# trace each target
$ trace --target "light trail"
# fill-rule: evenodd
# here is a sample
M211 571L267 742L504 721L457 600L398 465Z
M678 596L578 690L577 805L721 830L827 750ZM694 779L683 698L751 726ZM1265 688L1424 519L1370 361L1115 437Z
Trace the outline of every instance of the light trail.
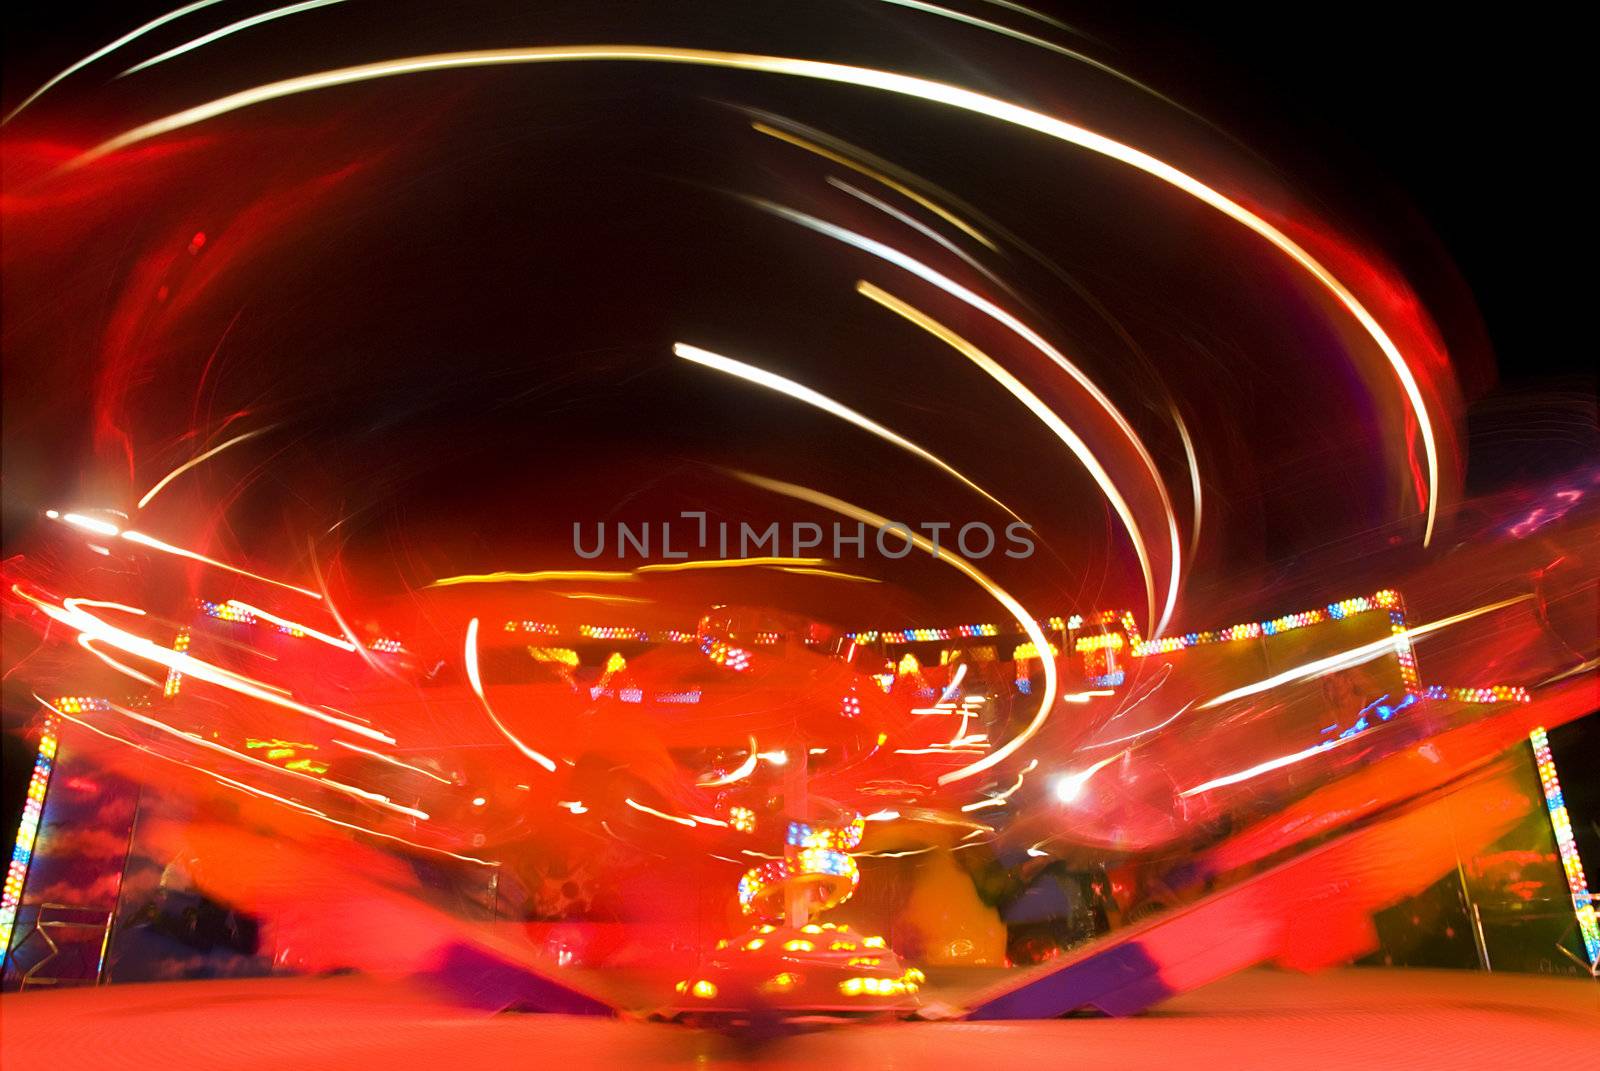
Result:
M346 639L333 636L302 624L280 616L254 605L237 600L229 600L226 605L237 609L290 630L295 633L314 639L349 653L354 653L357 649L358 645Z
M444 785L454 787L454 782L422 767L407 763L397 758L372 749L366 748L344 740L334 739L333 744L376 759L390 765L422 775Z
M285 692L181 652L172 650L109 624L77 607L57 606L24 591L17 585L12 586L13 593L59 623L98 642L179 672L186 678L198 679L340 727L357 734L389 744L396 743L393 738L382 732L296 701Z
M502 735L523 755L553 773L557 765L548 757L530 747L513 734L496 716L484 693L479 669L478 646L479 618L474 617L468 624L465 637L464 654L465 666L471 688L485 713Z
M758 747L755 737L750 737L749 742L749 754L746 760L733 770L720 777L705 781L697 782L697 787L719 787L737 782L750 776L756 768L759 760Z
M1131 734L1127 736L1108 740L1097 741L1082 745L1080 750L1089 750L1121 743L1127 743L1164 728L1177 720L1193 706L1193 701L1185 704L1169 718L1154 726Z
M1141 528L1124 496L1101 462L1079 435L1030 389L970 341L911 305L868 282L862 281L857 284L858 292L917 326L969 359L1035 415L1078 459L1113 507L1127 534L1138 558L1148 598L1148 620L1154 620L1156 611L1156 584L1148 548ZM1168 609L1174 606L1177 578L1175 573L1168 591ZM1036 649L1047 651L1047 645Z
M991 282L1010 291L1001 280L972 256L953 242L922 222L878 198L832 176L828 176L825 181L830 185L883 213L927 238L957 257Z
M633 570L546 570L526 572L504 571L476 574L463 574L436 579L428 586L440 587L470 584L563 582L570 581L634 581L642 574L647 574L727 568L767 567L789 569L808 569L826 564L826 559L807 557L763 557L661 562L642 565ZM857 579L846 574L839 576Z
M1010 788L979 801L962 806L960 810L965 813L996 806L1002 806L1020 789L1024 782L1027 774L1037 768L1040 760L1034 759L1018 773L1016 780Z
M1090 779L1099 771L1124 754L1120 752L1099 761L1079 772L1062 775L1055 780L1054 787L1055 796L1062 802L1071 803L1080 798Z
M1079 36L1090 36L1076 29L1067 23L1011 0L982 0L982 2L1028 17L1074 35Z
M77 61L46 81L0 121L0 125L6 124L50 89L68 77L149 32L186 15L214 5L222 0L199 0L148 22Z
M1012 595L956 553L939 554L928 539L908 529L899 528L916 547L960 571L999 602L1015 619L1039 650L1049 650L1049 642L1038 623ZM940 776L937 781L942 785L969 778L1006 760L1036 734L1048 718L1058 690L1058 675L1053 659L1041 659L1044 679L1039 709L1028 725L1016 736L978 761ZM881 529L887 528L891 521L842 500L802 486L745 473L734 472L739 479L777 494L807 502Z
M562 592L558 593L561 598L580 601L595 601L616 604L637 605L654 603L656 600L646 597L629 596L588 592Z
M172 470L148 490L138 501L137 508L142 509L152 500L169 484L184 473L222 452L238 444L258 436L267 431L272 430L270 426L242 434L204 452Z
M826 221L760 198L743 198L760 209L861 250L905 270L991 318L1055 364L1085 390L1128 441L1148 473L1162 506L1168 529L1171 560L1170 577L1160 618L1156 618L1153 580L1146 578L1150 602L1148 621L1154 622L1153 637L1163 632L1175 608L1181 584L1181 547L1175 514L1168 491L1152 456L1128 421L1099 387L1045 338L1010 313L920 261L892 247ZM862 281L856 289L868 298L885 292Z
M221 754L241 762L336 791L421 820L430 820L426 812L396 803L387 796L331 779L318 777L296 770L288 769L237 751L193 733L181 729L111 702L108 708L132 720L206 750Z
M755 131L785 142L869 177L931 212L992 251L998 251L998 247L978 230L947 209L888 175L846 155L824 147L789 131L782 130L763 122L755 121L751 125Z
M1232 690L1200 704L1196 709L1202 710L1260 693L1282 685L1359 665L1396 651L1399 646L1413 639L1534 598L1533 594L1526 594L1482 606L1429 623L1409 628L1389 636L1295 667L1259 681Z
M1197 454L1187 427L1176 406L1171 406L1170 411L1180 437L1191 478L1191 487L1193 512L1188 552L1191 563L1197 558L1202 521L1202 484Z
M691 828L696 827L697 823L695 819L672 815L636 801L631 798L625 798L625 804L637 811L671 822L686 826Z
M80 514L73 512L58 514L55 510L46 511L46 516L52 519L59 519L68 524L93 533L109 537L117 537L120 533L120 529L116 525Z
M860 413L806 386L752 365L717 354L699 347L680 342L674 344L673 352L681 358L772 390L833 415L927 462L991 502L1015 520L1022 520L1018 515L995 496L937 456Z
M184 558L290 590L320 600L323 596L314 591L268 577L167 543L134 530L126 530L121 533L122 539L165 553Z
M763 556L758 557L723 559L710 559L698 561L681 561L653 563L639 566L636 571L640 573L653 573L730 568L757 567L770 567L809 568L826 564L826 558Z
M320 566L315 538L307 537L308 556L314 576L320 590L319 596L326 604L328 612L348 642L352 644L354 653L373 671L382 676L386 676L398 682L401 678L378 660L362 644L334 601Z
M882 583L881 579L833 570L814 568L779 566L777 571L822 578L862 583Z
M141 62L123 71L118 77L124 77L193 51L217 40L256 26L298 13L343 2L345 0L305 0L303 2L257 14L217 29Z
M1348 287L1314 256L1272 223L1195 177L1146 152L1073 123L978 92L924 78L870 68L798 58L650 45L566 45L444 53L397 59L318 72L249 88L132 128L93 147L64 166L75 170L118 150L244 108L303 93L408 74L518 64L593 61L649 62L705 66L775 74L854 86L943 105L1026 129L1122 163L1199 200L1259 236L1304 270L1345 308L1382 352L1397 377L1418 426L1427 468L1423 546L1431 544L1439 497L1439 461L1432 421L1414 375L1391 337Z
M951 681L941 693L939 704L948 703L950 699L958 690L967 673L969 667L967 663L961 662L958 667Z
M324 597L317 592L278 580L175 546L136 530L120 528L115 524L74 512L61 513L52 509L45 512L46 517L95 534L110 538L119 537L131 543L257 580L320 600Z
M120 662L94 647L92 638L80 634L76 639L77 644L83 649L117 672L155 688L161 688L163 683L125 664Z
M1046 50L1081 63L1142 91L1176 109L1197 118L1202 118L1187 108L1148 85L1117 69L1084 53L1031 34L997 23L919 0L878 0L883 3L944 18ZM1068 27L1017 5L1002 4L1002 6L1059 26L1072 32Z
M599 581L630 580L634 578L634 573L626 571L575 570L543 570L527 572L501 571L481 574L465 574L436 579L428 586L441 587L468 584L501 583L528 583L574 581Z
M1352 737L1323 741L1306 749L1269 760L1235 773L1213 779L1179 793L1179 798L1187 798L1213 789L1243 782L1273 771L1298 763L1356 738Z
M228 787L271 801L330 824L397 843L423 851L446 856L481 866L499 866L499 862L461 854L334 818L313 807L266 791L226 777L208 769L166 755L107 731L45 703L60 717L104 738L116 742L157 759L198 773Z

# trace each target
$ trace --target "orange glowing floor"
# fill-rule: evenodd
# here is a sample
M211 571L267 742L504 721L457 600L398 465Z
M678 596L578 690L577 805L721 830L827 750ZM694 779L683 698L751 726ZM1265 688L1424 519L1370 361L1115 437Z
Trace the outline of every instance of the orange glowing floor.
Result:
M1080 1019L1024 1023L900 1023L838 1027L793 1036L757 1047L711 1033L655 1023L518 1015L484 1017L455 1010L411 989L355 978L168 983L0 997L0 1066L60 1070L112 1068L371 1068L389 1071L460 1068L660 1066L692 1062L701 1067L743 1064L805 1069L982 1067L1181 1068L1296 1068L1501 1068L1557 1066L1582 1052L1600 1050L1600 986L1588 981L1510 975L1350 969L1309 976L1254 970L1175 1000L1148 1015L1126 1020Z

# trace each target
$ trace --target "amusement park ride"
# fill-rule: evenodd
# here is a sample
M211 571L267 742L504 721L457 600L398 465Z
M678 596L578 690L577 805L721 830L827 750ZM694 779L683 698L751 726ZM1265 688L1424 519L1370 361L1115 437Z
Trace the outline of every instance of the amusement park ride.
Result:
M682 879L738 910L739 924L713 920L650 1004L668 1018L914 1013L1027 1018L1091 1005L1120 1014L1262 959L1303 966L1340 962L1370 947L1369 915L1450 869L1450 860L1415 846L1448 803L1454 837L1487 844L1529 807L1484 772L1493 757L1590 708L1590 681L1550 680L1541 688L1481 679L1483 664L1532 671L1549 662L1557 595L1541 585L1416 624L1393 589L1211 631L1144 639L1131 613L1108 612L1047 619L1051 650L1041 651L1006 622L847 632L761 608L717 607L684 628L533 616L466 624L463 649L418 651L406 640L299 622L261 593L202 603L160 643L151 618L112 602L61 597L19 578L12 587L14 611L78 630L108 659L138 658L167 672L144 692L43 698L39 761L3 902L8 985L40 984L50 959L33 935L49 936L29 870L49 869L51 784L97 772L241 801L243 823L309 837L349 831L363 856L424 859L481 875L520 844L618 842L680 860ZM929 962L897 950L885 932L835 919L862 881L862 861L951 846L1006 845L1084 869L1116 869L1124 902L1106 904L1120 925L959 1001L923 1004ZM495 1003L604 1011L615 1004L541 953L500 941L474 947L511 979ZM1593 910L1546 749L1538 766L1590 961L1599 949ZM208 896L248 908L263 901L259 880L220 864L197 882ZM1416 646L1447 630L1430 663L1474 683L1462 688L1423 680ZM1048 658L1060 687L1041 730L1029 729ZM115 936L112 905L90 978L104 976ZM1002 741L1032 735L1008 762L982 766ZM427 609L433 620L464 612L451 596ZM1410 863L1393 859L1395 836L1411 837Z
M162 14L116 3L23 27L0 121L3 413L0 704L14 842L0 895L0 1065L325 1067L603 1065L961 1066L1105 1062L1120 1068L1517 1066L1528 1052L1592 1050L1600 927L1587 873L1600 675L1600 458L1592 376L1552 294L1578 289L1548 172L1524 158L1548 144L1550 50L1508 48L1498 21L1317 18L1304 30L1216 10L1174 21L988 0L368 3L187 0ZM1533 136L1466 170L1439 145L1477 145L1508 84L1525 86ZM1529 57L1529 78L1500 78L1472 105L1479 53ZM1040 1021L1136 1015L1176 997L1169 1013L1117 1024ZM1353 55L1385 77L1345 79Z

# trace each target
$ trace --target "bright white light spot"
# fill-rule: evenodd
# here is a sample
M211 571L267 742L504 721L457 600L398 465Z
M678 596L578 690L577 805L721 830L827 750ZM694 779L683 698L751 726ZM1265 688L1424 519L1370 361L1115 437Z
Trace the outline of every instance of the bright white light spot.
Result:
M1054 789L1056 796L1061 802L1068 803L1076 801L1081 795L1087 779L1086 772L1059 777L1054 784Z
M114 537L118 535L120 530L117 526L94 518L75 513L68 513L61 516L63 521L80 528L103 536Z

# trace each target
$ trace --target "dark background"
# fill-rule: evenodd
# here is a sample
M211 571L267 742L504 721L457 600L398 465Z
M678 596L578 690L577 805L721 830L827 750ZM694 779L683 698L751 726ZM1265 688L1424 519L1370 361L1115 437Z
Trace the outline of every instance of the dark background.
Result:
M1589 243L1587 168L1590 92L1579 80L1589 63L1586 35L1551 6L1472 11L1461 5L1349 2L1332 7L1195 4L1068 4L1037 0L1035 5L1085 33L1077 46L1116 65L1213 120L1280 168L1295 188L1317 191L1342 217L1379 236L1389 222L1422 220L1461 279L1436 278L1438 259L1423 256L1424 274L1410 279L1426 299L1452 301L1467 292L1479 307L1499 376L1473 372L1465 384L1469 402L1469 491L1491 489L1526 471L1527 460L1498 449L1534 414L1569 413L1579 428L1573 449L1593 454L1594 348L1587 329L1592 272L1578 269ZM177 4L136 2L25 5L8 13L0 87L6 111L61 68ZM1600 743L1592 717L1551 734L1574 820L1592 866L1599 858L1600 786L1580 772L1600 768ZM5 737L4 843L9 843L33 760L33 745ZM951 0L952 7L1022 28L1030 23L996 6ZM896 18L907 14L862 0L867 17ZM969 41L943 20L928 19L927 31ZM785 3L764 17L801 17L803 5ZM311 67L317 42L301 41ZM237 18L247 9L227 4L221 10ZM1388 250L1406 269L1406 250Z

